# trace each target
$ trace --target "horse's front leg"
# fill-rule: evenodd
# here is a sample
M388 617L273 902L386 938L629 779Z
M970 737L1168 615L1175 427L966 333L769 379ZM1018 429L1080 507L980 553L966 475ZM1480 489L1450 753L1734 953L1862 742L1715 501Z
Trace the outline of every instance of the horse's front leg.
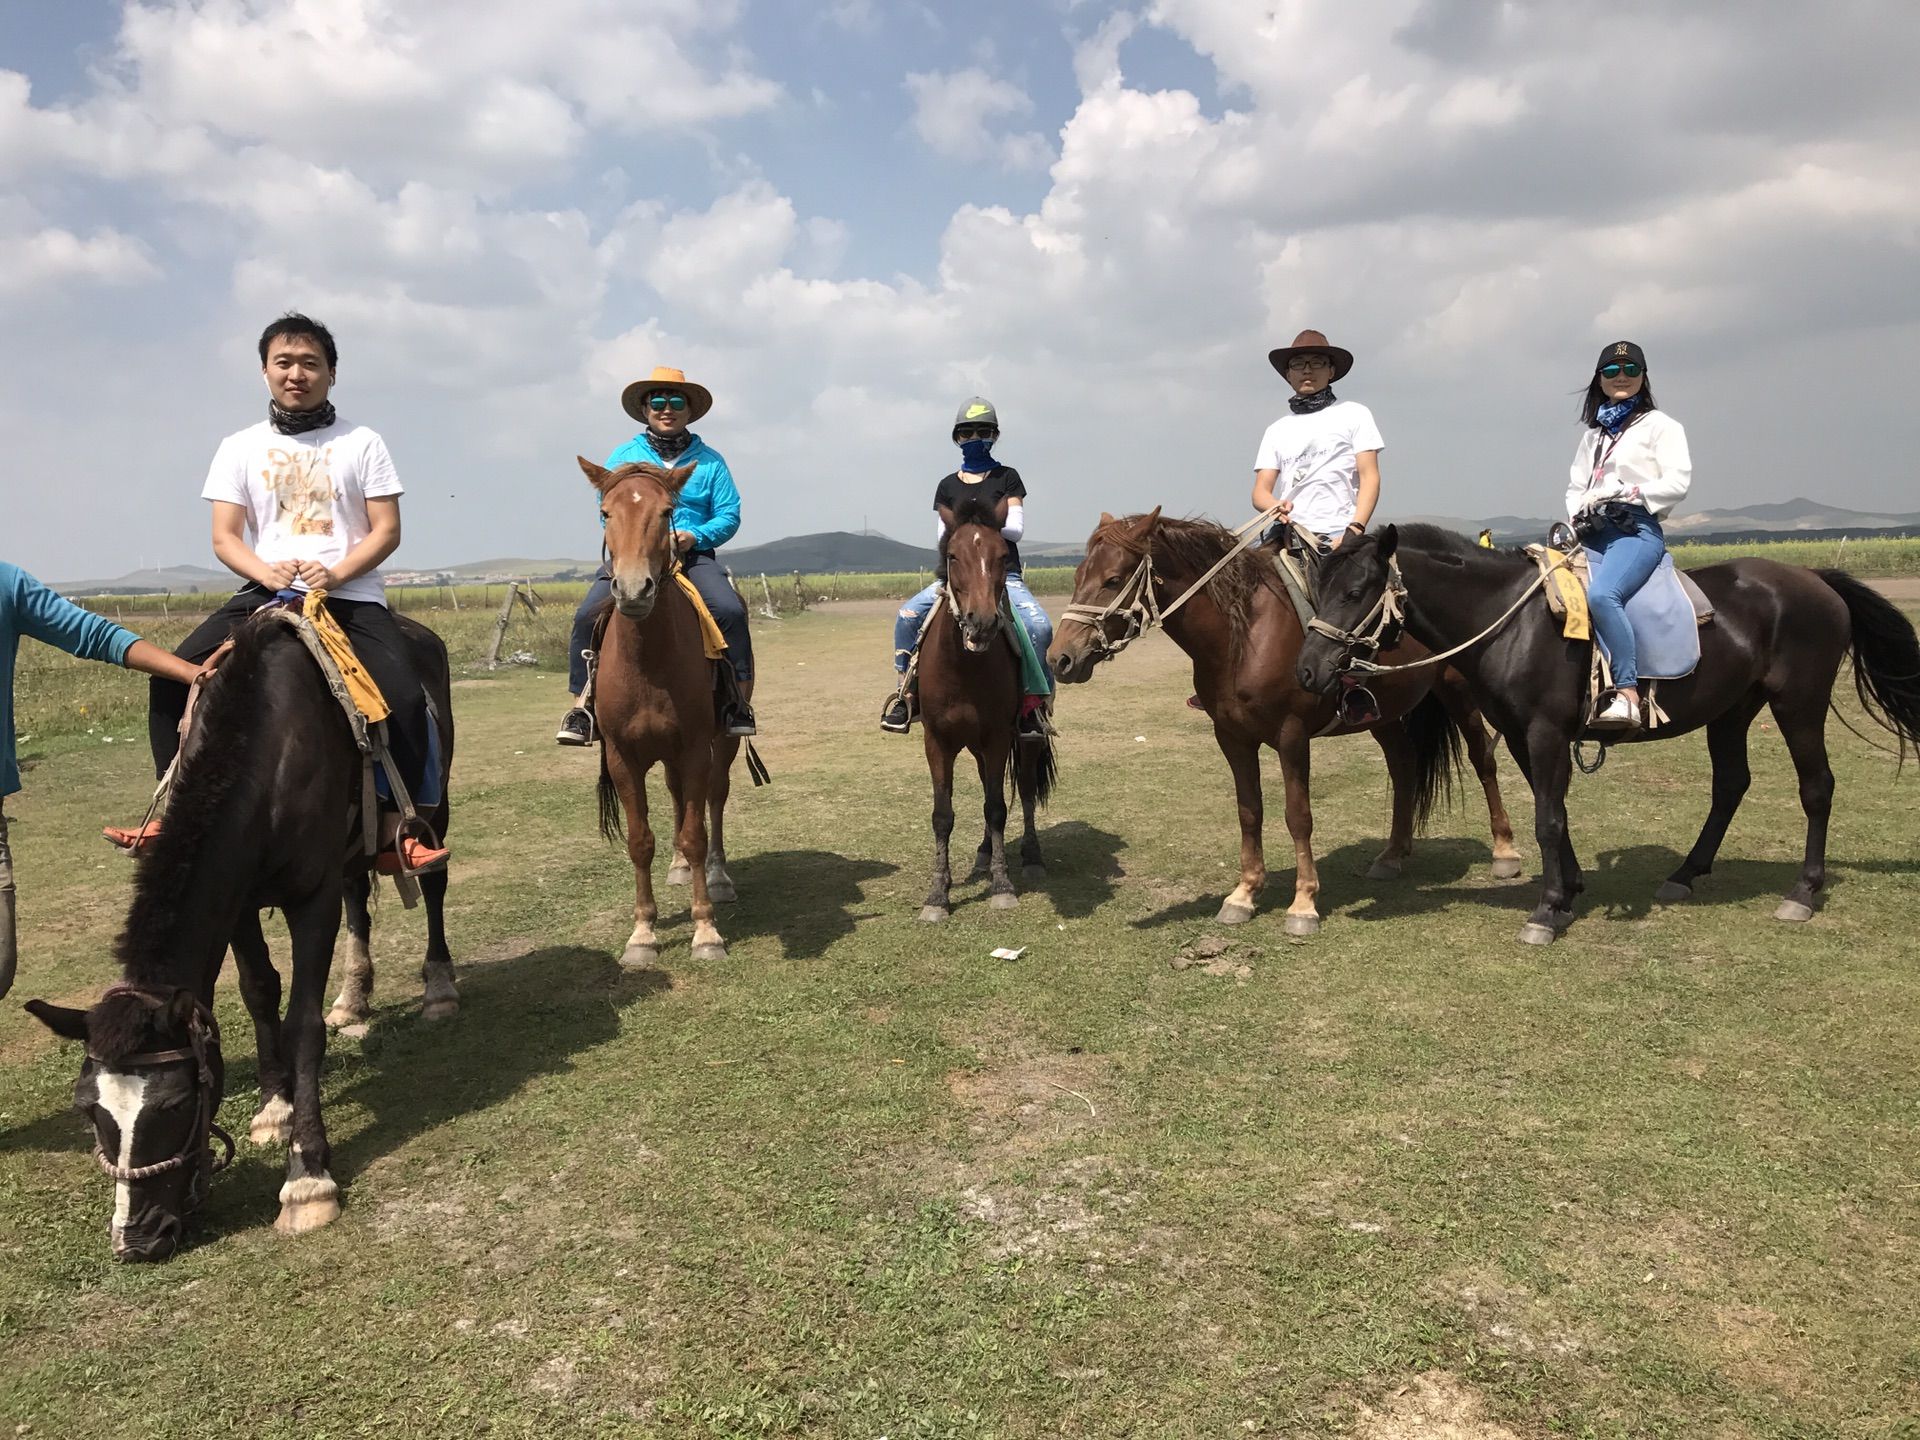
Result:
M1774 717L1796 768L1799 795L1807 822L1803 865L1795 883L1775 911L1774 918L1797 923L1811 919L1817 898L1824 886L1826 846L1835 781L1830 766L1825 737L1826 697L1798 696L1791 702L1783 698L1772 703Z
M1295 894L1284 921L1285 934L1300 936L1317 933L1321 925L1316 901L1320 886L1311 844L1313 823L1310 796L1311 755L1310 739L1304 723L1292 715L1283 723L1277 748L1283 775L1287 826L1294 845L1296 870Z
M658 961L658 944L655 926L657 911L651 869L655 853L655 839L649 824L644 768L636 770L627 765L624 755L614 749L608 753L608 768L621 800L626 819L627 845L635 882L635 924L619 962L625 968L651 968Z
M669 769L669 786L676 808L676 850L689 862L694 929L691 957L701 961L723 960L728 956L723 939L714 922L714 904L708 887L706 810L712 754L710 746L682 755L677 771Z
M1215 723L1216 740L1229 765L1234 780L1241 837L1240 882L1224 901L1216 919L1221 924L1240 924L1251 920L1266 879L1263 845L1263 823L1264 805L1258 744L1226 731Z
M1573 920L1573 899L1584 886L1570 839L1566 802L1571 766L1570 740L1562 730L1549 724L1537 723L1526 732L1527 761L1524 768L1535 796L1535 832L1542 859L1543 885L1539 900L1518 937L1525 944L1551 944Z
M932 825L934 844L929 890L919 917L928 923L947 920L950 910L951 876L949 858L949 844L954 822L952 787L954 753L945 749L928 729L924 742L933 792Z
M1005 828L1009 810L1005 788L1012 737L1008 735L999 738L975 754L983 792L984 816L989 847L989 907L995 909L1009 909L1017 906L1018 898L1010 879L1005 852Z
M292 1083L284 1047L280 1006L283 986L274 967L256 910L242 910L231 939L240 991L255 1028L261 1103L250 1124L249 1137L253 1144L285 1143L291 1136Z
M1390 778L1391 794L1390 832L1386 845L1365 873L1368 880L1398 879L1412 850L1413 820L1416 803L1415 780L1417 762L1412 741L1403 721L1385 721L1373 727L1370 733L1383 752Z
M338 1027L364 1023L370 1018L370 1004L374 973L370 944L371 922L369 904L373 877L370 871L357 870L344 881L346 950L341 989L326 1017L327 1025Z
M328 1033L321 1013L333 952L341 922L341 887L336 877L309 899L283 908L292 940L292 976L283 1031L290 1045L292 1068L291 1144L275 1230L288 1236L320 1228L339 1216L339 1189L330 1173L331 1155L320 1107L320 1072Z

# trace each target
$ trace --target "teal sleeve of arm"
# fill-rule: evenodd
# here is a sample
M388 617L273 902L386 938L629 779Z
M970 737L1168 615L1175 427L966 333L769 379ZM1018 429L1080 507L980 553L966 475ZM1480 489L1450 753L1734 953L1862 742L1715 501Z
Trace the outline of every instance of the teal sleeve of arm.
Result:
M14 570L13 605L17 630L80 658L120 664L137 638L132 632L65 599L24 571Z
M692 528L697 549L717 549L732 539L740 527L740 496L725 461L717 461L709 481L709 495L710 517Z

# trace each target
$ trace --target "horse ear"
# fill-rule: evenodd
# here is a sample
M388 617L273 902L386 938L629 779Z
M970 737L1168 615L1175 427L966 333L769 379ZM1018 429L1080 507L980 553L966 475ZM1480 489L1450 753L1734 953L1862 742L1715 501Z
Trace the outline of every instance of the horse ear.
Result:
M1162 507L1157 504L1152 511L1140 517L1133 530L1133 537L1136 542L1144 544L1149 540L1160 519Z
M576 459L582 471L596 490L603 489L611 472L605 468L577 455Z
M662 482L671 495L676 497L693 475L696 467L690 464L667 471Z
M67 1039L85 1041L88 1036L86 1011L55 1005L37 998L26 1001L23 1008L56 1034Z
M1382 559L1390 559L1396 551L1398 538L1397 527L1390 523L1381 534L1379 538L1379 551Z
M1097 529L1103 529L1113 523L1114 517L1108 512L1102 511L1099 518Z

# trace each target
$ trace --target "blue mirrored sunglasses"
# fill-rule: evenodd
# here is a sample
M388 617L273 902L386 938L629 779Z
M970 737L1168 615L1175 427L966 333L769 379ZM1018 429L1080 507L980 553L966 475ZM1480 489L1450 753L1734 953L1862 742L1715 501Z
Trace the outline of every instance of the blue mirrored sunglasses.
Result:
M1628 378L1636 378L1642 374L1642 368L1638 363L1632 362L1611 363L1601 368L1599 373L1603 378L1614 379L1624 375Z
M679 394L655 394L648 397L647 405L655 413L670 411L677 413L686 411L688 407L687 397Z

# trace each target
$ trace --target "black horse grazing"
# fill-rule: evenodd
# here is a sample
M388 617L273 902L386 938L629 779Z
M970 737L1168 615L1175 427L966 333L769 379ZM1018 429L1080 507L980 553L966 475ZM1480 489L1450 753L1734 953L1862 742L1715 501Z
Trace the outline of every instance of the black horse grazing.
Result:
M276 1230L293 1235L336 1219L340 1207L320 1105L319 1074L326 1036L322 1007L344 899L350 902L355 954L365 956L370 882L361 829L362 760L343 714L304 644L288 625L263 615L238 627L232 650L207 683L177 769L164 826L138 861L134 899L116 951L124 974L88 1012L30 1000L26 1008L57 1033L88 1044L74 1102L94 1122L98 1162L116 1183L111 1242L117 1259L156 1260L170 1256L216 1165L207 1146L214 1123L224 1089L224 1066L211 1007L217 975L231 944L244 1001L255 1025L262 1104L251 1125L255 1143L292 1139ZM452 752L448 659L443 641L419 624L397 616L434 705L441 736L442 796ZM429 915L428 988L445 1002L454 993L442 922L445 870L419 876ZM283 911L292 939L292 974L283 1023L280 978L270 959L258 912L271 905ZM422 815L444 835L444 801Z
M1848 574L1748 558L1689 572L1714 605L1715 618L1701 633L1701 661L1692 676L1658 682L1657 701L1670 718L1655 729L1631 734L1634 741L1663 739L1706 726L1713 771L1710 813L1691 852L1658 891L1662 902L1682 901L1709 870L1750 779L1746 734L1759 709L1769 706L1795 765L1808 828L1801 874L1774 913L1781 921L1807 921L1824 882L1826 838L1834 784L1825 742L1825 724L1840 663L1852 649L1856 690L1866 711L1896 737L1900 752L1920 747L1920 639L1898 608ZM1342 547L1321 566L1318 600L1323 621L1346 636L1311 635L1301 653L1301 683L1331 692L1352 661L1354 632L1372 625L1395 567L1404 578L1405 629L1435 652L1468 645L1451 663L1466 676L1487 718L1499 729L1533 789L1544 883L1539 903L1519 935L1525 943L1549 944L1570 922L1583 878L1568 835L1566 803L1573 747L1585 724L1590 642L1566 640L1543 599L1529 598L1503 624L1500 619L1537 578L1536 565L1523 551L1485 549L1437 527L1408 524Z

